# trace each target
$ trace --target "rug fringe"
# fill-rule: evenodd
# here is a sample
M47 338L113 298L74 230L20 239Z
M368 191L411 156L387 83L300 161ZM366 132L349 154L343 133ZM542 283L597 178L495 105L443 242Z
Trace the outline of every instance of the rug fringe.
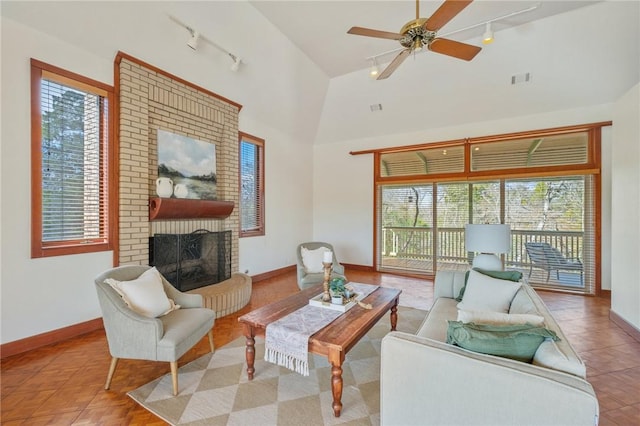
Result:
M304 376L309 376L309 366L308 361L296 358L292 355L285 354L274 349L266 349L264 358L266 362L270 362L275 364L289 369Z

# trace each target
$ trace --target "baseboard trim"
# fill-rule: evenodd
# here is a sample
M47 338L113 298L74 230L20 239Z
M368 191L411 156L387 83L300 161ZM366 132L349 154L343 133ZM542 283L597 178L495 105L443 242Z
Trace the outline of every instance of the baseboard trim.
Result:
M103 329L103 322L101 317L95 319L73 325L11 342L0 345L0 360L10 356L26 352L40 347L59 342L97 330Z
M342 263L342 265L346 268L353 270L370 272L374 272L374 270L373 266L369 266L353 264Z
M605 289L601 289L600 292L599 297L611 299L611 290Z
M259 274L251 276L253 283L261 281L290 272L295 272L297 267L295 265L292 265L274 270Z
M637 341L640 342L640 330L616 313L610 309L610 313L609 317L611 321L617 325L624 331Z

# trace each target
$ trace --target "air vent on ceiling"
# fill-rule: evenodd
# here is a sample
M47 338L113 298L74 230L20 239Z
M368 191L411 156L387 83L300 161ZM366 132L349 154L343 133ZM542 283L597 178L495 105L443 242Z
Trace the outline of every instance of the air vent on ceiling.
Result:
M371 112L380 111L383 109L382 104L378 103L379 104L371 104L370 106Z
M511 79L511 84L513 85L522 83L526 83L530 82L532 77L530 73L523 73L521 74L517 74L512 76Z

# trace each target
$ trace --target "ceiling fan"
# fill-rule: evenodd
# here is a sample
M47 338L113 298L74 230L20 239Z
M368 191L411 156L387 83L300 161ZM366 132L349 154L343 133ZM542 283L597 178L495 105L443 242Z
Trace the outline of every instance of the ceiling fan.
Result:
M419 0L416 0L416 19L410 21L403 26L399 33L390 32L360 27L353 27L347 32L349 34L380 38L398 40L404 48L376 79L379 80L388 78L412 52L421 50L424 46L431 51L469 61L473 59L480 51L479 47L456 41L437 37L437 31L440 29L470 4L474 0L447 0L428 18L419 18Z

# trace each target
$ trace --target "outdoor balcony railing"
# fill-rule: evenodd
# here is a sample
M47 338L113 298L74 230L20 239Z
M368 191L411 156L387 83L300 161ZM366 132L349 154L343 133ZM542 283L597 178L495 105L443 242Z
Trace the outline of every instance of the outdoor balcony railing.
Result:
M382 233L382 254L384 267L384 259L394 258L398 259L424 261L449 262L470 264L472 260L471 254L466 251L464 241L464 228L437 228L437 250L434 240L434 233L432 228L416 227L385 227ZM511 251L505 257L506 267L531 268L531 261L526 253L525 242L545 242L556 248L568 259L580 259L583 248L584 233L572 231L551 231L517 230L511 229ZM438 251L434 257L434 250ZM431 271L432 267L426 269Z

